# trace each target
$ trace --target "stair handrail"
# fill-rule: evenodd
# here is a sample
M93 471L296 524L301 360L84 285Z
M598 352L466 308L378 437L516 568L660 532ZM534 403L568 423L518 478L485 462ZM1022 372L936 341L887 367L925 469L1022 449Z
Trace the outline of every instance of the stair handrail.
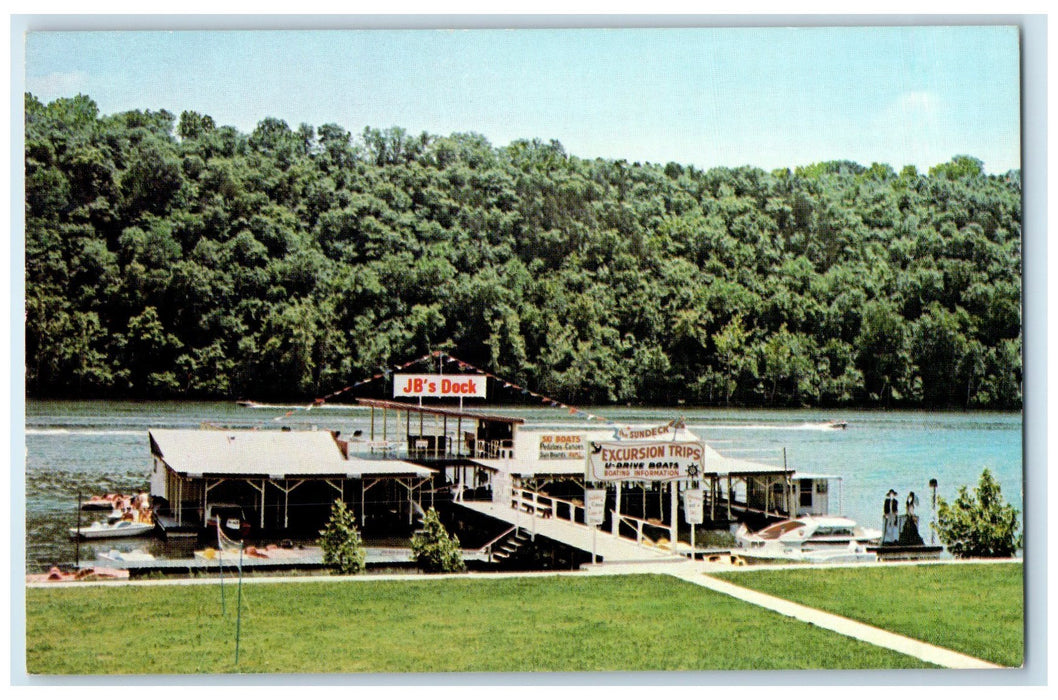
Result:
M495 544L512 533L518 530L518 526L516 525L508 529L498 536L477 550L478 554L488 555L490 562L492 559L492 549Z

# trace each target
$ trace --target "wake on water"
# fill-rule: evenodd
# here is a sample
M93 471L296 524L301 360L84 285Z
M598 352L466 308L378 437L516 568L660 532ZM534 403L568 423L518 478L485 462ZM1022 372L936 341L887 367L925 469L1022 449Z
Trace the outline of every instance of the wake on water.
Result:
M26 428L25 433L29 435L77 436L102 436L115 435L142 436L146 431L128 430L110 430L88 429L64 428Z

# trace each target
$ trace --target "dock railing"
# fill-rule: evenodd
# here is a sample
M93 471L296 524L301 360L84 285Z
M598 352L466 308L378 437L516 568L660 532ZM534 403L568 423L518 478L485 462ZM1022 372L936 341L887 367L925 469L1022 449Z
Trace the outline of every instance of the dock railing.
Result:
M619 521L635 530L637 544L643 545L645 538L649 546L654 546L654 541L645 536L643 531L646 526L668 530L668 525L646 519L636 517L629 514L620 513L611 509L611 517L619 519Z
M495 459L508 458L513 456L513 441L509 439L501 440L476 441L471 456L475 456L488 459Z
M526 512L535 517L546 518L552 517L575 523L583 524L584 518L584 504L578 501L563 499L527 489L517 488L512 488L511 507L522 512ZM582 516L578 519L578 510Z

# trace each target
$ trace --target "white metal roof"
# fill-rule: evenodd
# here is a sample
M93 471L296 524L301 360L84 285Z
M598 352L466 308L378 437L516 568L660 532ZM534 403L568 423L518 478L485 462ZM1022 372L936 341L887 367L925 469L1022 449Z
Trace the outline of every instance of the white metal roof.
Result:
M399 460L382 460L346 459L331 433L323 431L231 430L185 430L153 429L149 432L153 450L175 472L191 477L218 476L251 476L277 479L309 476L343 478L359 478L366 476L431 475L433 470Z
M485 467L502 473L515 474L525 477L536 475L577 475L584 476L586 469L585 461L577 459L541 460L499 459L474 458L472 461Z

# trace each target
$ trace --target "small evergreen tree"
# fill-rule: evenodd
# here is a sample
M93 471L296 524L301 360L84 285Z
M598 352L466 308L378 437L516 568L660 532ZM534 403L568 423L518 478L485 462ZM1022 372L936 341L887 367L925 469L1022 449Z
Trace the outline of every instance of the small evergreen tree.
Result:
M946 544L950 552L957 557L1008 557L1013 555L1023 542L1018 530L1018 511L1003 500L999 484L987 468L982 473L975 494L971 496L966 486L961 486L954 502L950 504L938 497L938 515L937 530L942 542Z
M461 572L466 570L458 537L449 535L441 522L435 509L431 507L424 516L423 529L412 536L411 545L414 558L422 569L427 572Z
M356 527L354 515L343 502L336 500L332 508L330 519L324 529L320 531L319 545L323 551L324 564L335 567L340 574L360 573L364 570L366 553L362 545L361 537Z

